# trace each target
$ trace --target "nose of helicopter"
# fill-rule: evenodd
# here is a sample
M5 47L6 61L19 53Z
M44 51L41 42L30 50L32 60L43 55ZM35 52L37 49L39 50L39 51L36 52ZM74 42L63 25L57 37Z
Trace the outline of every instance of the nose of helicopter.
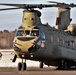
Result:
M22 38L18 37L20 38L15 38L14 45L14 47L15 51L19 51L17 52L21 51L24 52L28 52L28 49L34 45L36 40L39 38L32 37Z

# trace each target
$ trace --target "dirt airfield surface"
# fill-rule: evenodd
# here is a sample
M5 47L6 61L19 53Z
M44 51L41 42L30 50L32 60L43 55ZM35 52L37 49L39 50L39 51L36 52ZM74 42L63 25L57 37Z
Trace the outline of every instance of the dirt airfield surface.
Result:
M0 50L0 51L2 54L3 55L1 59L0 60L0 75L76 75L76 70L65 70L67 71L61 70L63 71L59 70L56 70L56 67L50 67L44 66L44 68L42 69L39 68L39 62L32 61L28 60L26 61L27 65L27 71L18 71L17 66L18 62L19 62L22 60L20 59L21 60L17 59L18 60L14 63L13 64L11 60L13 56L13 50Z
M62 70L56 70L53 68L49 68L47 67L42 69L35 67L31 67L27 68L27 71L18 71L16 67L0 67L0 75L76 75L76 70L70 70L62 71L64 70L60 71Z

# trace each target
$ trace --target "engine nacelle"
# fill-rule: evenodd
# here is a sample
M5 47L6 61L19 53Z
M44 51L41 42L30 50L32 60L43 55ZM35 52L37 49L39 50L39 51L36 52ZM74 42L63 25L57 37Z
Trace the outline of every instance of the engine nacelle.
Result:
M73 24L69 25L67 29L68 29L69 32L75 36L76 36L76 24Z

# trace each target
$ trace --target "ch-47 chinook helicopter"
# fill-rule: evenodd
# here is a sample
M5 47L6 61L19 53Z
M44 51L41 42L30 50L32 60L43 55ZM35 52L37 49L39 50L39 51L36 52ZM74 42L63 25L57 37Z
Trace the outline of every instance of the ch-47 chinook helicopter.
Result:
M17 58L21 58L22 60L22 62L19 62L18 65L18 69L21 70L26 70L27 66L26 64L26 60L29 60L40 61L40 68L43 68L44 63L45 64L49 66L57 66L59 70L60 68L61 70L65 69L69 69L72 66L76 66L76 25L74 24L75 25L70 25L71 20L70 15L70 11L71 7L76 7L76 5L74 4L69 4L56 2L48 1L54 4L8 4L0 3L0 5L13 6L17 7L15 8L8 8L0 9L0 11L4 10L19 9L24 9L23 13L22 24L17 30L16 35L14 39L14 49L15 55L13 59L13 62L15 62ZM58 7L58 12L57 14L56 23L55 27L51 27L50 25L46 25L42 24L40 19L41 13L40 11L34 9L36 8L43 9L41 8L45 8L47 7ZM25 62L23 61L25 58Z

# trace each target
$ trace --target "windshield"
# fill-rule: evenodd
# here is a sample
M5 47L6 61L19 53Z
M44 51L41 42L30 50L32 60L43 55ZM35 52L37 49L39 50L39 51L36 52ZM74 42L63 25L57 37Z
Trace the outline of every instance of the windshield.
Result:
M18 30L16 33L16 36L29 36L30 34L30 30L24 30L26 31L22 30Z
M39 36L39 31L37 30L32 30L31 33L32 36Z
M16 36L23 36L24 32L24 30L19 30L16 32Z
M16 36L30 36L30 30L19 30L16 32ZM39 36L39 30L32 30L31 32L31 36Z
M30 36L30 30L25 30L25 32L26 36Z

